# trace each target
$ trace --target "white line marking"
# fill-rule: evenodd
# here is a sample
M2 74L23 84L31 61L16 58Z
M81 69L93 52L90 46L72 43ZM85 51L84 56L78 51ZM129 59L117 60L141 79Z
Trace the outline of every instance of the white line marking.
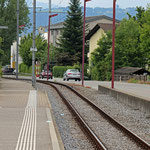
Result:
M27 141L26 143L27 139L27 136L29 128L30 118L30 109L28 109L28 113L29 113L27 117L28 118L27 123L25 127L26 131L25 129L25 133L23 143L23 149L21 150L25 150L25 148Z
M36 150L36 128L37 124L36 117L36 108L34 111L34 121L35 125L34 132L34 143L33 150Z
M30 148L29 150L32 150L33 137L32 137L34 133L33 131L34 127L34 121L32 121L31 131L31 135ZM32 117L33 119L31 120L34 120L34 114L32 112Z
M49 127L50 133L52 144L53 150L60 150L59 142L57 137L53 122L51 122L50 124L49 122ZM52 120L52 118L49 108L46 108L46 112L48 120Z
M24 125L26 117L26 112L27 114L26 110L25 112L22 125L18 139L19 142L20 141L23 130ZM16 150L18 149L20 143L18 142L17 142Z
M25 112L21 128L18 139L17 143L16 148L15 150L35 150L36 146L36 108L37 94L35 90L31 90L29 94L28 102L26 108L25 107Z
M27 115L28 117L28 112L25 108L26 113L25 114L25 121L23 125L22 124L23 128L23 131L22 132L20 141L18 141L20 144L19 150L23 149L22 148L23 141L25 130L26 124L28 119Z

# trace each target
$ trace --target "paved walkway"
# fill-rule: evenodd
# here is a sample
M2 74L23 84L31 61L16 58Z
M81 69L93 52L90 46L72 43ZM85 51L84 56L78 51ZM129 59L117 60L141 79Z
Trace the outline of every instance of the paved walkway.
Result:
M0 77L0 150L56 150L62 150L63 146L59 136L55 131L56 126L52 118L51 111L51 107L47 95L44 91L37 91L33 89L30 83L23 82L19 81L2 79Z

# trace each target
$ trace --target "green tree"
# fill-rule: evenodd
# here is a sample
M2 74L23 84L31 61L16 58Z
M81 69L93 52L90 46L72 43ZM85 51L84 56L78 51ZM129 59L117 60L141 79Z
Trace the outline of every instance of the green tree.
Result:
M91 62L92 64L91 78L97 80L110 80L111 64L111 52L112 42L111 40L112 36L111 32L109 32L105 35L103 35L103 37L99 40L97 44L98 46L92 54Z
M128 67L126 66L135 67L144 67L145 65L145 55L143 51L141 49L139 41L140 33L140 27L139 23L132 18L128 19L130 20L124 19L122 20L120 24L117 28L116 30L115 54L115 69L122 67ZM111 69L112 49L112 33L110 32L108 32L103 38L98 41L98 47L92 54L92 62L93 66L92 73L92 79L101 80L109 80L111 77Z
M137 67L142 67L144 66L143 57L144 57L142 52L140 48L139 37L140 35L139 30L140 32L140 27L138 23L131 18L132 19L126 20L128 19L123 19L119 26L116 30L116 39L115 56L115 68L126 67L124 66Z
M145 12L143 17L144 23L142 26L141 30L140 31L140 38L141 42L140 44L142 52L144 56L145 64L148 64L146 65L150 66L150 14L149 16L150 12L150 5L148 5L147 10Z
M16 40L16 36L17 12L17 0L1 0L0 5L0 25L3 26L8 26L8 29L6 30L0 30L0 34L3 39L3 43L2 48L3 49L5 54L2 61L3 61L3 64L9 63L10 59L10 47L13 41ZM30 26L29 25L29 19L28 17L29 11L25 0L20 0L20 10L19 25L21 25L25 24L26 27ZM20 29L20 34L23 30L25 29Z
M32 51L31 53L30 49L32 46L32 34L28 34L28 35L21 39L21 42L19 47L19 51L24 63L25 64L29 66L33 65L32 64ZM37 35L35 40L36 42L36 44L37 50L35 58L36 61L40 61L43 65L45 63L46 57L45 59L46 55L44 54L47 54L47 41L43 39L40 35Z
M3 41L1 37L0 38L0 65L2 62L1 61L4 54L3 50L1 48L2 44L2 40Z
M140 7L142 6L138 7L137 5L136 9L136 13L137 12L135 16L131 16L128 12L127 14L130 20L131 18L135 20L133 21L137 21L141 27L144 22L143 18L145 10L144 7Z
M80 62L81 64L82 60L82 46L83 30L83 26L82 13L80 5L80 0L70 0L70 4L68 13L67 18L64 23L64 27L62 31L62 34L59 40L59 46L58 51L62 54L58 56L58 61L63 64L66 65L72 65L75 63Z

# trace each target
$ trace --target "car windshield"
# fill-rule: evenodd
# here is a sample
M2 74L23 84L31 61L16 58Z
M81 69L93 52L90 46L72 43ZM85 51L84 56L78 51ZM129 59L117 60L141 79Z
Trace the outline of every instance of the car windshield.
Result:
M47 70L42 71L45 72L47 73ZM48 72L50 73L52 71L49 70Z
M68 72L80 72L76 69L69 69Z

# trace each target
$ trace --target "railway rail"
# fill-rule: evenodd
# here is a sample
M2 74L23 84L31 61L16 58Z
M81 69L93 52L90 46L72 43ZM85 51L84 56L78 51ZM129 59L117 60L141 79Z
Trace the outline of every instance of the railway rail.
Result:
M92 141L96 146L96 149L104 150L108 149L107 148L99 138L88 125L84 120L77 110L76 109L65 97L55 85L59 85L63 86L67 88L73 92L83 100L90 105L99 113L112 124L118 129L129 137L133 141L143 149L149 150L150 149L150 145L138 136L131 131L126 128L121 124L111 117L97 106L91 101L87 98L82 95L74 89L71 87L65 84L54 82L49 82L45 81L37 80L37 82L48 85L52 86L58 93L63 100L67 105L71 111L76 117L78 121L81 126L82 130L83 128L84 130L87 135Z
M105 112L102 110L91 101L82 95L70 86L67 85L62 83L53 82L49 81L50 82L38 80L38 82L46 84L51 86L57 91L61 98L62 98L69 108L71 110L78 120L80 125L81 125L81 128L84 128L85 133L88 133L88 137L89 135L92 140L92 144L93 143L96 145L97 149L107 149L107 148L99 138L92 130L84 120L80 114L76 109L71 103L71 102L67 100L57 87L55 86L56 84L59 85L64 86L73 92L87 103L90 105L99 113L112 124L118 129L122 132L124 133L137 144L142 148L147 150L150 149L150 145L145 141L128 129L114 119Z

